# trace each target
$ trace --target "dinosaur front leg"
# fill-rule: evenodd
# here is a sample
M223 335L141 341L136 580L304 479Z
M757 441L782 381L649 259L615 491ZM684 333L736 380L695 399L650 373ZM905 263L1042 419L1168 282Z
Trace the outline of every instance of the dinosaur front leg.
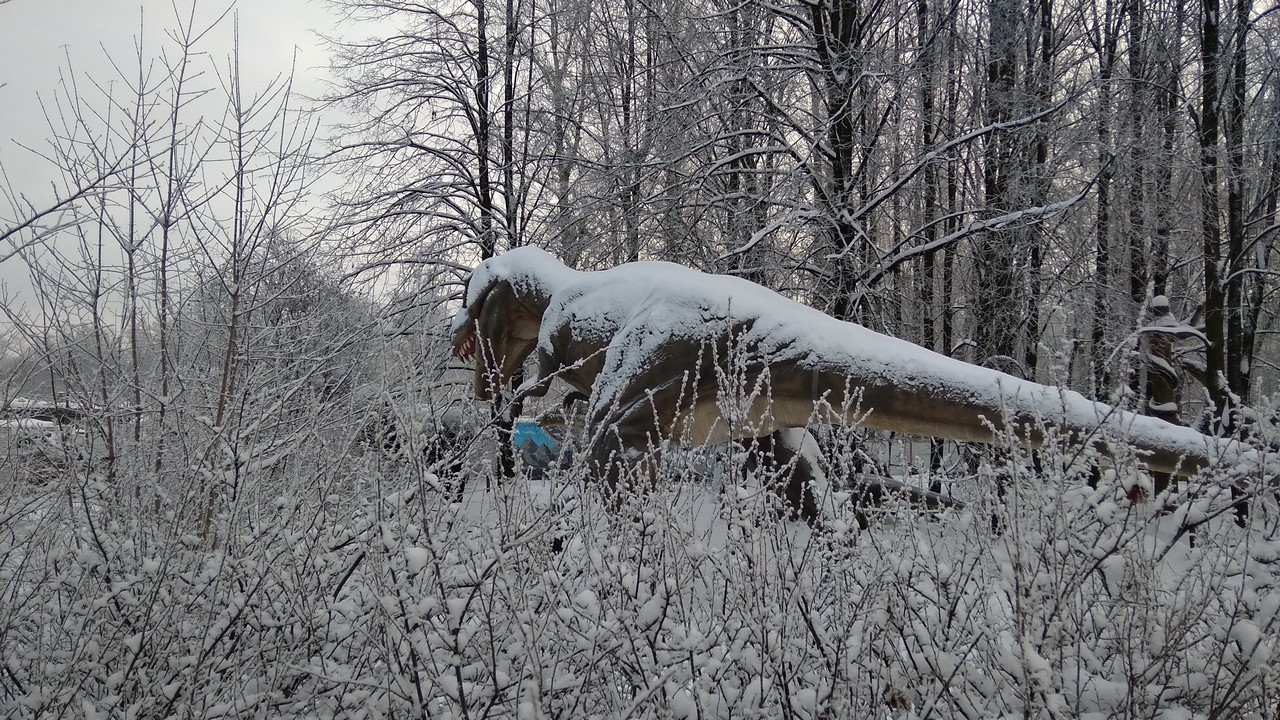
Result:
M775 488L787 505L791 519L799 518L812 525L817 523L820 516L814 493L813 484L816 474L812 454L805 451L806 440L812 442L812 437L806 428L784 428L754 440L754 446L748 454L747 468L758 472L762 470L778 476Z
M655 486L661 463L661 452L654 435L632 424L618 422L597 426L591 441L590 454L592 472L596 480L604 485L608 507L613 511L617 511L628 497L647 492Z
M595 478L604 484L612 505L615 509L627 495L646 492L655 486L659 476L665 446L679 442L679 424L680 410L687 402L682 400L688 391L679 381L662 383L651 377L641 377L637 381L626 384L617 394L614 402L607 406L593 406L587 423L592 435L591 454ZM676 379L681 376L677 373L671 373Z

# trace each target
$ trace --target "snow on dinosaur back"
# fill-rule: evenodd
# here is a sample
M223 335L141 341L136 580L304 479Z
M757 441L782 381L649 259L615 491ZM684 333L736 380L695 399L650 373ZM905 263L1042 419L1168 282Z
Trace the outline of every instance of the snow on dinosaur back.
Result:
M922 347L829 316L741 278L708 274L668 262L635 262L592 273L572 270L541 249L526 246L485 261L472 272L464 306L452 322L455 336L463 332L490 288L507 282L517 294L544 297L537 347L541 355L557 357L552 337L566 327L570 337L594 340L606 349L603 367L592 387L592 412L602 418L606 407L618 403L663 349L676 340L708 341L734 328L736 346L749 348L757 361L843 374L854 386L885 387L948 406L985 409L982 421L999 425L1003 416L1043 421L1085 437L1094 434L1123 438L1153 457L1152 469L1189 471L1219 461L1235 462L1258 458L1238 443L1209 437L1193 430L1091 401L1074 391L1042 385L934 353ZM895 418L894 407L870 406L864 425L911 431ZM937 435L969 439L943 429Z

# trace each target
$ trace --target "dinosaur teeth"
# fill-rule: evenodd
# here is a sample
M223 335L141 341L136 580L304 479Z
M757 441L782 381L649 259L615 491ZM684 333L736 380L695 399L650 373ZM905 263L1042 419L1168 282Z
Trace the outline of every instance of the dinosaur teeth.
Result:
M469 334L456 343L454 349L454 356L463 361L469 362L475 357L476 349L476 343L474 334Z

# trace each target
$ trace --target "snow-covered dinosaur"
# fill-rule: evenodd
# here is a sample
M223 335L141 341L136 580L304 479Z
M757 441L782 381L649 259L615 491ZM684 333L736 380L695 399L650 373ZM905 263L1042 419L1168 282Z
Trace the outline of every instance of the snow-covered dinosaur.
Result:
M1107 442L1121 438L1137 450L1150 471L1188 475L1221 459L1239 460L1248 452L1236 443L1212 438L1190 429L1094 402L1073 391L1042 385L960 361L827 315L741 278L708 274L667 262L633 262L603 271L585 272L570 269L543 250L526 246L482 262L469 277L463 306L452 322L454 355L476 363L475 393L488 398L493 381L505 385L533 351L538 355L538 376L522 385L522 393L543 394L556 377L590 398L587 419L592 435L591 457L610 488L654 475L658 448L760 438L781 465L795 458L797 466L784 496L804 519L815 520L818 512L809 486L813 471L805 445L814 443L805 428L813 424L838 423L964 441L991 442L1006 428L1033 446L1041 443L1045 426L1108 452Z

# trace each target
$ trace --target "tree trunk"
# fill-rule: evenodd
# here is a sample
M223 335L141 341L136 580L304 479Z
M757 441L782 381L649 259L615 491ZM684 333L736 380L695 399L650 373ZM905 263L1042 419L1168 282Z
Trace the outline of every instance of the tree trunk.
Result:
M860 250L857 246L864 236L852 219L858 196L855 168L861 104L856 102L857 69L853 61L862 42L863 20L858 3L852 0L830 0L830 5L825 1L810 4L810 16L815 49L822 72L825 116L825 151L829 168L829 182L818 192L824 197L828 218L827 244L839 257L835 265L836 283L832 313L840 319L856 320L857 310L854 301L858 288Z
M1230 432L1232 402L1227 378L1226 297L1221 276L1221 232L1218 167L1219 138L1218 79L1220 9L1218 0L1204 0L1201 27L1201 95L1199 129L1201 192L1203 277L1205 300L1204 315L1208 345L1206 352L1206 381L1215 416L1213 421L1216 431Z
M1107 326L1112 319L1110 295L1112 275L1111 223L1112 181L1115 163L1112 124L1113 101L1112 84L1117 37L1112 18L1114 12L1112 1L1106 0L1100 26L1096 28L1095 41L1099 54L1099 68L1096 136L1098 145L1097 209L1095 217L1094 274L1094 302L1091 333L1093 392L1095 398L1105 398L1110 383L1107 362L1109 355Z
M1227 232L1226 277L1221 280L1225 286L1226 310L1226 342L1225 375L1230 394L1239 403L1248 404L1250 400L1250 374L1256 328L1248 322L1252 314L1247 308L1250 298L1246 292L1246 283L1253 281L1244 271L1252 265L1246 249L1245 174L1245 136L1247 44L1251 0L1236 0L1228 119L1225 138L1228 177L1227 190Z
M492 131L491 108L491 86L492 80L487 26L488 20L486 3L490 0L473 0L476 13L476 45L474 98L476 105L475 133L477 169L477 210L479 214L480 230L478 240L481 260L492 257L498 251L496 215L490 153Z
M1024 319L1025 299L1016 258L1024 234L1013 228L981 232L975 243L976 297L974 338L977 346L978 362L1012 370L1006 365L1017 356L1017 338ZM988 123L1002 123L1011 119L1021 99L1017 95L1018 47L1024 10L1016 0L990 0L990 55L986 67L985 105ZM1019 156L1015 131L997 130L988 135L983 167L983 186L987 213L995 214L1013 209L1022 201L1018 197L1017 164L1028 159Z

